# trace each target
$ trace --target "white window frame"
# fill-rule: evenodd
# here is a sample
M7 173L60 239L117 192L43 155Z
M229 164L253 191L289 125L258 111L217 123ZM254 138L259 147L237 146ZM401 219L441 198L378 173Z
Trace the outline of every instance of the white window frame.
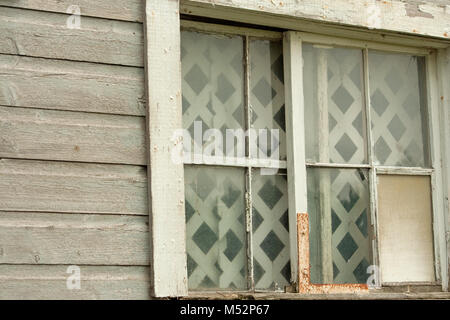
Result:
M159 297L184 296L188 294L186 260L184 197L184 164L169 165L172 151L181 142L172 140L174 131L182 127L180 39L180 23L180 1L145 1L144 31L147 105L147 129L149 174L148 179L150 220L151 262L150 275L152 296ZM448 99L439 99L450 94L449 76L443 70L450 57L446 56L447 44L440 41L401 35L368 34L362 31L330 28L324 25L316 24L313 31L345 36L341 38L288 30L283 36L286 102L287 166L288 174L293 175L288 184L289 204L289 223L291 228L291 270L293 279L297 279L297 254L296 213L307 212L306 185L305 139L303 125L297 125L292 119L299 119L298 123L303 123L303 96L302 41L385 51L400 52L426 56L430 147L432 166L431 178L432 182L433 226L436 276L444 291L448 290L448 253L450 246L446 240L449 199L445 195L450 178L450 165L444 161L450 161L448 128L446 126ZM211 10L193 12L209 17L281 27L292 30L304 30L301 22L278 17L268 21L265 14L250 16L243 14L230 15L218 7ZM232 33L238 30L240 35L247 32L251 35L255 33L274 34L270 31L208 24L208 30ZM387 168L380 168L386 173L403 173L404 168ZM185 3L181 8L184 13L192 13ZM380 42L354 40L355 36L359 39L376 39ZM391 43L402 43L407 45L397 45ZM444 167L446 176L442 176ZM425 170L421 174L430 174ZM371 195L372 200L377 196Z
M376 192L377 174L427 175L431 177L434 249L436 283L411 283L415 284L442 284L444 290L447 286L442 279L447 279L446 256L445 221L441 159L440 123L439 118L437 82L436 50L418 47L396 45L327 36L301 32L287 31L284 37L284 53L287 127L288 175L295 177L295 183L289 184L288 188L290 221L294 221L294 213L307 213L306 167L312 166L343 168L365 168L369 169L371 221L374 229L373 258L373 264L379 266L379 251L377 215L377 196ZM364 62L364 80L365 92L369 92L368 57L368 50L371 49L388 52L410 54L425 57L426 68L428 133L430 148L430 169L422 168L412 168L375 165L372 154L374 146L371 136L371 130L367 129L367 137L369 161L367 165L353 165L310 163L305 162L305 135L303 117L304 109L303 88L302 43L309 43L330 46L354 48L363 50ZM365 94L365 106L366 122L370 124L370 94ZM381 275L378 273L376 287L381 288ZM291 235L292 243L296 242L296 235ZM404 285L408 283L395 283L391 285Z
M283 170L287 169L287 160L264 159L252 156L250 152L238 161L234 158L207 156L209 157L201 156L199 160L192 154L183 161L184 165L209 166L219 168L223 167L242 168L246 168L245 183L245 204L246 237L245 241L247 248L246 254L248 275L247 290L240 290L243 292L274 292L269 290L256 289L254 281L253 252L252 209L252 169L258 169L258 168ZM251 109L250 92L250 40L257 40L282 41L283 34L279 32L247 28L213 24L186 20L181 20L181 31L191 31L206 34L229 36L237 36L243 38L243 58L245 63L243 71L244 83L244 95L243 99L246 128L251 130L252 126L249 109ZM296 260L293 261L291 257L291 270L296 267ZM246 147L249 142L245 141ZM291 255L293 251L290 246ZM193 290L192 291L199 292L199 290ZM292 240L289 245L292 246Z

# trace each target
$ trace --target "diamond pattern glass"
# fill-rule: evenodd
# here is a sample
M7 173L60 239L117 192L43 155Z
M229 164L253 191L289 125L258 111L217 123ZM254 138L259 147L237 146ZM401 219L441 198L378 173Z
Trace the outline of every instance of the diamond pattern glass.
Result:
M246 289L247 284L246 273L241 274L241 270L246 268L245 223L242 215L245 210L244 203L244 169L230 168L212 168L200 166L185 166L185 183L186 211L191 213L186 225L187 231L188 274L189 289Z
M285 175L260 175L259 170L255 170L252 187L253 199L253 230L254 272L255 287L258 289L273 289L271 290L283 289L290 281L290 257L289 244L288 207L287 182Z
M426 124L425 73L425 63L423 57L369 51L369 83L371 94L371 106L372 134L375 144L375 164L393 166L420 167L429 167L428 145L426 138L427 128Z
M362 51L355 49L333 48L327 49L308 44L303 44L304 72L305 120L306 152L306 157L309 162L353 164L366 163L365 128L363 112L364 108Z
M282 289L290 283L289 235L287 185L286 175L262 175L259 169L202 165L201 160L198 165L185 165L185 206L187 237L187 261L189 290L245 290L249 289L248 258L253 260L254 289L277 290ZM267 157L286 160L285 110L282 45L280 41L272 41L249 39L249 61L250 81L247 94L250 99L248 111L244 107L244 80L243 37L227 37L182 31L183 116L183 127L189 131L194 141L190 149L195 152L194 146L208 147L209 142L202 141L205 137L196 137L194 133L200 121L203 133L208 129L219 129L226 139L226 129L247 130L246 120L250 119L250 127L259 131L258 147L266 145L268 150L256 150L249 144L252 159L265 153ZM251 187L252 193L251 200L253 255L248 257L248 237L246 231L246 215L245 198L246 190ZM249 185L245 174L249 169L254 173ZM274 136L270 134L273 128L279 132ZM264 132L267 140L263 144Z
M307 173L308 195L308 210L310 217L310 243L311 279L312 283L365 283L368 277L367 268L371 262L369 231L369 194L368 171L360 169L342 169L308 168Z
M194 143L205 148L208 143L201 141L204 136L194 137L194 122L199 121L202 125L203 136L207 129L219 129L225 139L226 135L226 129L244 129L244 85L243 76L244 72L243 61L243 42L242 37L229 37L203 34L194 32L182 31L181 35L182 55L183 127L190 132L192 140L190 150L195 153L198 148L194 148ZM235 144L235 155L237 146Z
M267 147L267 156L271 157L278 147L278 151L279 157L276 159L286 160L285 108L282 43L280 42L261 40L252 40L250 43L250 51L249 55L251 72L250 77L250 100L252 116L252 127L255 129L274 129L278 130L278 140L274 136L273 141L268 130L266 144Z

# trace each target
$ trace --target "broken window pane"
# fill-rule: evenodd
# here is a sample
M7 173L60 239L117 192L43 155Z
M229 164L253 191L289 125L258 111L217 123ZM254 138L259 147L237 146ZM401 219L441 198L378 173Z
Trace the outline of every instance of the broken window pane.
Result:
M308 203L308 209L310 224L310 248L311 282L318 284L366 283L368 277L367 268L371 263L371 257L369 229L369 216L370 218L368 171L361 169L342 169L308 168L307 173Z
M305 107L306 160L312 162L329 163L358 164L366 162L365 131L365 125L363 83L363 74L362 51L357 49L333 48L304 44L303 48L304 70L303 75Z
M378 164L382 165L416 167L425 167L429 165L426 118L425 62L423 57L419 57L408 55L392 54L369 51L369 82L371 102L372 135L374 143L375 159Z
M249 55L251 71L250 76L250 91L251 121L252 127L257 130L262 129L266 129L267 133L260 138L267 137L264 145L260 142L258 146L262 149L263 155L286 161L285 105L284 92L284 79L282 43L278 41L277 42L265 40L252 40L250 43L250 55ZM253 154L252 157L259 157Z
M183 128L189 130L192 140L189 148L185 140L185 150L189 150L194 153L204 153L200 148L194 148L194 140L198 147L205 146L216 143L216 135L208 135L209 139L205 139L205 132L209 129L218 129L221 135L219 150L225 152L225 145L226 129L245 129L244 104L244 91L243 42L242 37L230 37L183 31L181 35L182 81L182 96ZM222 156L214 150L208 155Z
M260 175L258 170L254 170L252 189L253 203L252 216L254 279L256 289L270 289L275 290L282 289L290 283L290 266L289 231L287 181L286 175Z
M238 168L223 168L199 166L185 166L185 198L187 245L188 284L190 289L247 289L247 283L245 213L245 188L245 170Z
M379 175L378 180L378 217L381 271L382 283L397 282L435 282L432 224L431 187L430 176Z

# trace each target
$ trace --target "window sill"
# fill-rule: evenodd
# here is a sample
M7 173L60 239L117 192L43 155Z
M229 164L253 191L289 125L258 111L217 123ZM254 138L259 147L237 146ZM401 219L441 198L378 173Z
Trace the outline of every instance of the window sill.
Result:
M450 299L450 292L440 292L436 291L430 292L386 292L386 289L372 289L368 293L346 294L309 294L287 293L259 293L237 292L199 292L191 293L186 297L180 299L199 300L423 300Z

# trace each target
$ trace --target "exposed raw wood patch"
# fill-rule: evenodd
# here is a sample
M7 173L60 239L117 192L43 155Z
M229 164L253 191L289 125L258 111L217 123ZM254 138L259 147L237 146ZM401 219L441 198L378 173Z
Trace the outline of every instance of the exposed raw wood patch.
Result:
M413 1L415 2L405 4L405 8L407 16L412 17L422 17L429 18L433 19L434 18L432 14L422 11L420 7L420 4L424 4L426 2L420 1Z

